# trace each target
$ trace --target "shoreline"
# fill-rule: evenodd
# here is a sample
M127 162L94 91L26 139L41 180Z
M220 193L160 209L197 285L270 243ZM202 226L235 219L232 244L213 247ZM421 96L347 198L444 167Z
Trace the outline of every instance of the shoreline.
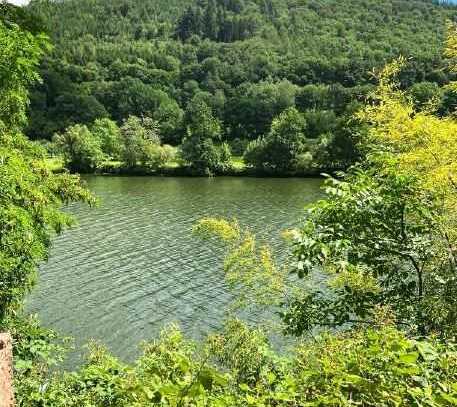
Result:
M185 167L165 168L157 170L153 170L141 167L133 168L115 168L113 167L109 168L105 167L89 172L77 171L73 172L82 175L88 175L112 177L127 177L131 176L144 177L180 177L197 178L228 177L251 178L301 178L305 179L310 178L324 178L326 173L333 176L339 172L345 170L341 169L316 169L315 171L301 172L289 172L261 171L253 169L242 169L244 170L235 169L209 174L205 173ZM58 168L53 168L52 171L58 173L70 170L62 166Z
M244 163L241 165L237 164L228 169L211 172L212 173L181 165L171 165L156 169L142 166L132 167L122 167L119 162L105 162L100 167L90 171L72 170L66 167L60 158L47 158L49 167L53 172L58 173L66 171L77 174L86 175L109 176L121 176L126 177L130 176L149 177L193 177L197 178L220 177L272 178L324 178L326 174L333 176L337 175L339 172L346 171L347 167L342 166L335 168L311 168L306 170L286 171L276 171L272 169L256 169L251 167L247 167Z

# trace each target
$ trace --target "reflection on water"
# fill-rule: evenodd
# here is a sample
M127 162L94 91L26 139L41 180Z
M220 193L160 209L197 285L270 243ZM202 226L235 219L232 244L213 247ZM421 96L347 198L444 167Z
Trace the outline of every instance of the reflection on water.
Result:
M177 321L187 335L195 337L219 326L231 297L222 277L220 264L221 254L215 246L206 246L190 235L193 222L204 216L237 217L243 226L248 226L261 237L267 239L279 252L281 247L280 231L297 224L305 205L318 197L320 180L312 179L198 178L122 177L88 177L87 181L91 190L101 199L100 205L93 209L80 205L72 205L69 210L78 218L79 225L55 239L49 262L41 267L40 282L28 302L28 310L39 314L44 325L53 327L63 334L75 337L78 347L93 338L102 340L116 354L124 358L130 358L136 354L139 341L157 336L162 326Z

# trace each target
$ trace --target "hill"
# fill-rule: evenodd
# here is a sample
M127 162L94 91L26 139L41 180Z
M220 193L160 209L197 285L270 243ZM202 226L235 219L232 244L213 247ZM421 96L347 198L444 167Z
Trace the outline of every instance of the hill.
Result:
M273 118L286 108L294 106L307 115L309 136L314 139L325 133L335 133L339 124L335 119L354 109L354 104L363 99L374 82L372 72L401 54L411 59L409 67L401 78L405 87L420 83L444 84L449 80L442 57L442 47L446 19L456 19L457 8L451 5L441 6L436 2L421 0L112 0L33 0L27 10L43 19L55 44L54 52L42 65L43 84L33 92L31 111L32 118L28 133L33 138L51 137L53 133L77 122L89 123L98 117L109 116L121 123L128 115L150 116L159 121L163 139L168 143L179 144L186 133L189 105L198 101L205 102L222 124L223 138L231 142L237 151L244 142L267 133Z

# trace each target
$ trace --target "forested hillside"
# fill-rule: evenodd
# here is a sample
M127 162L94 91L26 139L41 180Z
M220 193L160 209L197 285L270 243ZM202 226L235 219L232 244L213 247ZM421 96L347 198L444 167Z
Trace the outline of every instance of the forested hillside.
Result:
M158 122L161 141L179 146L186 137L196 110L203 111L218 123L213 144L227 141L236 155L244 154L248 142L273 132L272 121L288 108L297 108L303 127L303 137L296 152L284 159L297 161L320 160L324 167L344 167L355 156L347 120L369 92L374 82L372 72L400 54L411 59L401 78L404 87L416 86L414 94L423 102L441 93L437 87L450 80L442 56L445 21L457 16L457 8L428 0L217 0L67 0L63 1L33 0L28 9L41 18L55 45L53 53L42 64L43 83L32 92L31 117L28 133L31 138L49 138L75 123L90 124L97 118L108 117L120 124L130 116L149 117ZM249 147L247 156L252 165L277 168L266 152L269 148L259 141ZM454 108L454 97L447 93L443 98L442 112ZM207 151L202 146L194 155ZM188 146L195 147L195 138Z

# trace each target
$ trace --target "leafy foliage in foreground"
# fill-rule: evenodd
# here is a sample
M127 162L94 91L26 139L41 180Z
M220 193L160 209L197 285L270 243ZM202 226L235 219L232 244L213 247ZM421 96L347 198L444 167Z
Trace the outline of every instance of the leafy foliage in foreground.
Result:
M370 126L369 141L365 147L367 158L361 166L352 170L342 180L330 179L326 187L326 198L310 208L301 232L297 233L294 248L298 276L304 278L316 266L321 265L328 274L328 284L333 294L329 296L317 290L290 301L285 317L291 332L300 333L322 323L332 326L339 326L349 322L369 323L376 305L388 306L395 311L399 325L421 334L437 333L453 338L457 334L455 325L457 308L454 293L456 289L456 220L455 213L457 194L455 178L457 147L457 124L454 118L438 118L428 111L417 112L392 79L400 70L405 61L400 60L383 70L376 98L376 103L359 114ZM455 27L450 35L455 38Z
M163 332L159 340L143 345L143 354L134 365L125 365L99 346L94 347L86 364L76 373L51 376L48 380L38 377L34 390L28 388L30 372L18 381L19 406L90 407L197 406L385 406L448 406L457 404L457 352L452 345L443 345L436 341L414 341L389 326L338 335L323 335L314 342L300 344L288 357L278 355L272 349L261 331L249 328L240 322L234 320L227 323L224 332L209 337L203 350L194 343L185 340L179 330L171 328Z
M36 71L40 57L47 45L46 38L40 35L36 37L14 25L6 25L0 22L0 256L0 322L10 313L20 306L25 295L34 284L38 264L47 258L51 235L72 224L72 219L60 210L62 205L72 201L80 201L93 202L90 194L80 185L78 177L72 177L65 174L53 174L46 165L44 150L28 141L20 132L21 126L25 125L28 100L27 86L38 79Z

